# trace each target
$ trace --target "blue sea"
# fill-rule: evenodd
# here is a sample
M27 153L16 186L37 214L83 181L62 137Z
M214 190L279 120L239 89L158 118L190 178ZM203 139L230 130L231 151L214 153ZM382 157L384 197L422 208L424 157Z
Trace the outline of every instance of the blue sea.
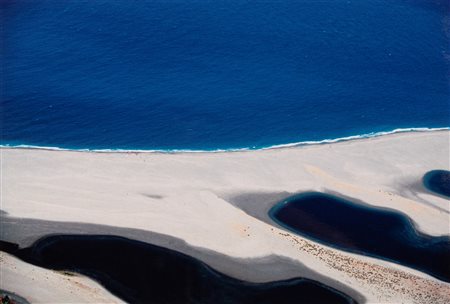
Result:
M449 62L450 6L448 0L352 0L318 1L310 0L250 1L238 0L80 1L4 1L0 2L2 35L1 58L1 144L55 147L73 149L206 150L250 148L254 149L299 142L317 141L415 128L441 128L450 126Z

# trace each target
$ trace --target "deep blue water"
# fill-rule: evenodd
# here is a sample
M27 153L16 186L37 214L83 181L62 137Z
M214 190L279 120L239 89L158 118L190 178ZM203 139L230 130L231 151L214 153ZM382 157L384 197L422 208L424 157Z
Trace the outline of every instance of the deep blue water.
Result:
M423 234L416 230L411 221L407 216L398 212L359 204L326 194L312 192L295 196L273 207L269 213L272 219L281 225L301 235L338 248L349 251L380 258L402 264L420 270L450 283L450 240L449 236L434 237Z
M445 0L410 0L316 1L297 0L263 1L127 1L6 1L0 1L2 36L2 85L1 108L2 144L21 144L75 148L169 149L205 149L261 147L294 142L332 138L411 127L450 127L448 78L449 74L448 23L449 3Z

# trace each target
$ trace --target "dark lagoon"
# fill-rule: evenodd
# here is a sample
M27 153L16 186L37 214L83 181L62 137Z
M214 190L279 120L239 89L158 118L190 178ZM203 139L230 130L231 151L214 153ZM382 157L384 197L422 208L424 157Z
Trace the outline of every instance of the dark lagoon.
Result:
M318 282L302 278L258 284L241 281L221 274L200 261L186 255L161 247L116 236L57 235L43 238L29 247L20 250L17 245L5 242L0 242L0 249L15 255L25 261L45 268L77 272L88 276L100 282L109 290L127 302L138 303L306 303L356 303L353 299L337 291Z
M408 217L398 212L354 203L344 199L321 193L312 192L297 195L274 206L269 213L271 218L281 225L303 236L339 249L379 258L401 264L422 271L442 280L450 282L450 237L432 237L418 232Z
M423 178L423 182L425 187L429 190L440 195L450 198L450 171L444 170L433 170L426 173Z

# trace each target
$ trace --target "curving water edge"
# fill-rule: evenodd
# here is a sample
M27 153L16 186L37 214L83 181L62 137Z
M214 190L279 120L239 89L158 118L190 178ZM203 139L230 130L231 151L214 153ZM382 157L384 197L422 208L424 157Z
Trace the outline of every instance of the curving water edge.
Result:
M320 282L304 278L294 278L286 280L261 283L253 283L239 280L220 273L206 264L195 258L177 251L143 242L112 235L71 235L57 234L43 237L29 247L21 248L16 244L0 241L0 249L13 255L28 263L49 269L71 271L85 275L97 281L114 294L127 302L138 303L273 303L358 303L352 297ZM118 251L122 254L110 254Z
M303 141L284 144L280 144L263 147L249 147L225 149L205 150L183 149L104 149L72 148L21 144L17 145L5 144L0 144L0 148L19 149L33 149L44 150L67 151L85 152L106 153L166 153L170 154L177 153L210 153L233 152L268 150L304 146L326 144L372 138L401 133L424 132L449 131L450 127L440 127L438 128L400 128L389 131L374 132L358 135L353 135L344 137L340 137L332 139L327 139L316 141Z
M279 225L295 233L312 240L341 250L373 257L409 267L428 274L442 281L450 282L450 266L447 262L450 257L450 238L446 236L431 236L418 231L409 217L404 213L391 209L359 204L345 198L321 192L304 192L288 198L274 205L269 211L269 217Z

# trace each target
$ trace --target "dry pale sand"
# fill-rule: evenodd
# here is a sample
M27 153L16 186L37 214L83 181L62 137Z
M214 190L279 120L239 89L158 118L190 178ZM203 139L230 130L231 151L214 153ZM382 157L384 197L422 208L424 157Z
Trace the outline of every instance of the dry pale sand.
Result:
M89 223L145 230L172 236L185 241L190 246L213 251L233 258L248 259L276 256L298 262L322 276L326 276L363 294L369 303L450 303L450 285L417 271L388 262L344 252L324 246L289 233L251 215L267 207L266 203L259 205L250 199L252 212L244 212L246 202L235 200L249 194L295 193L309 190L333 192L369 204L398 210L409 215L420 231L435 236L449 234L449 204L445 199L431 194L420 186L423 173L435 169L449 169L449 131L397 134L330 144L258 151L213 153L100 153L38 150L34 149L2 149L2 210L12 217L67 222ZM32 292L20 294L30 300ZM3 275L3 283L11 278Z
M1 289L11 291L20 295L26 295L26 299L31 303L122 303L124 302L112 295L97 283L85 277L76 274L65 272L58 272L37 267L26 263L4 252L0 252L1 270L1 276L0 281L1 285Z

